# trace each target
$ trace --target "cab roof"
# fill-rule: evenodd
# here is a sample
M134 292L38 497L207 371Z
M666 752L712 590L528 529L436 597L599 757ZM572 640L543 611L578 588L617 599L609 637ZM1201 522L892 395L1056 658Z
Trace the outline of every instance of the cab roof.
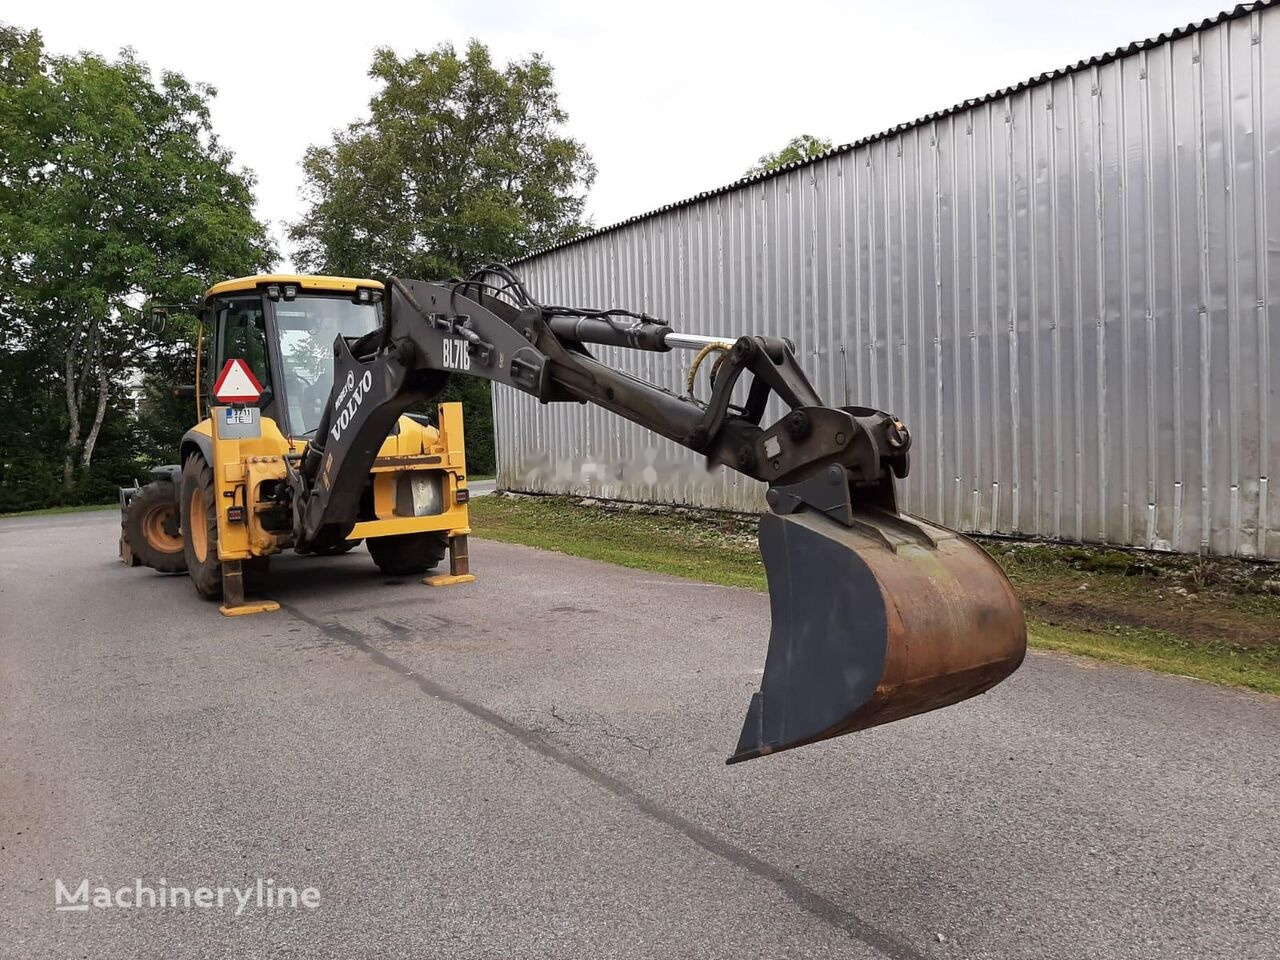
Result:
M278 274L264 274L226 280L212 286L205 293L206 299L222 294L255 290L265 284L297 284L301 289L343 293L352 292L361 287L383 290L385 286L377 280L316 275Z

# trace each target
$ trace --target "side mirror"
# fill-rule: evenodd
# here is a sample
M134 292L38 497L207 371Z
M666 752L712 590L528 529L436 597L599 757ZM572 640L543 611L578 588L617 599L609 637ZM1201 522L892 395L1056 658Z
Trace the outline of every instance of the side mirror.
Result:
M172 391L172 395L178 399L196 399L197 395L196 385L176 385Z

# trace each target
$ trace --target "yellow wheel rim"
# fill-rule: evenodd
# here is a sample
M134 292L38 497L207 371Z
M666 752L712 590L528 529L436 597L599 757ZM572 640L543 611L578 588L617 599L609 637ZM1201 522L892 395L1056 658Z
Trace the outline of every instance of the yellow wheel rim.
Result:
M206 512L201 490L197 487L193 492L189 503L190 535L192 547L197 561L202 563L206 560L208 553L208 533Z
M142 519L142 529L147 542L155 549L164 553L175 553L182 550L182 542L180 535L170 533L168 527L178 525L174 523L176 508L176 504L153 507Z

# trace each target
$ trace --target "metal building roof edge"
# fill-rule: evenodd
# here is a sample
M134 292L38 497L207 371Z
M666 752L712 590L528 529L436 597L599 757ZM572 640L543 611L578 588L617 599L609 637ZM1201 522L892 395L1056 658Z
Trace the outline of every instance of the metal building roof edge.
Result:
M821 162L982 104L994 101L1033 87L1161 45L1277 5L1280 0L1255 0L1255 2L1240 4L1215 16L1161 33L1154 37L1133 42L1109 52L1078 61L1074 64L1048 71L982 96L969 99L849 143L836 146L818 156L790 163L771 171L746 176L724 185L587 232L581 235L537 249L512 262L518 264L693 204Z

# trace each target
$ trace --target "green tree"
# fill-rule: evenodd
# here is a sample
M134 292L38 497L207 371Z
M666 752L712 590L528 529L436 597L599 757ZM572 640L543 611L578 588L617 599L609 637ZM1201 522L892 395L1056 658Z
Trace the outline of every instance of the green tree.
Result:
M144 377L160 378L190 350L185 329L156 330L145 317L146 300L193 301L211 278L265 269L275 258L264 228L252 215L252 176L233 168L210 123L209 104L216 91L166 70L157 80L127 49L113 63L93 54L54 56L43 49L39 34L0 24L0 315L8 363L21 363L31 378L14 394L0 395L6 408L20 412L25 401L37 417L23 450L23 436L1 435L0 466L7 484L15 462L49 473L48 456L30 445L51 443L48 419L56 421L63 499L74 497L78 486L89 479L98 445L109 435L123 445L130 441L128 424L109 421L132 416L131 387ZM56 389L60 401L55 408L46 392Z
M461 55L449 44L402 59L389 49L376 50L369 74L381 85L370 101L370 117L351 124L328 144L309 148L303 161L309 210L289 231L302 266L329 273L438 279L459 275L487 262L512 260L536 248L572 238L582 232L585 195L596 171L583 145L561 133L566 116L559 104L550 65L538 54L497 67L485 45L473 40ZM460 399L464 402L470 470L487 473L493 469L492 422L488 381L457 376L442 399Z
M791 139L781 150L761 156L755 165L746 171L745 176L757 175L779 169L789 164L812 159L829 151L834 147L831 141L807 134L803 134Z

